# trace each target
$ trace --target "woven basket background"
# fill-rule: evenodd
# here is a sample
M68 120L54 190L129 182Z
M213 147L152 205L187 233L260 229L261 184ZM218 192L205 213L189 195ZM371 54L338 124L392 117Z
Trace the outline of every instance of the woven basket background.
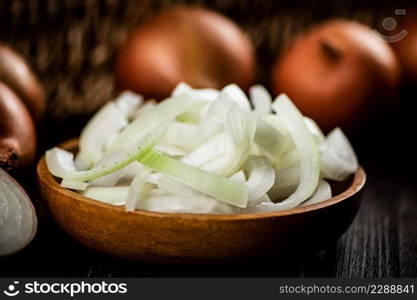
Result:
M287 1L258 0L250 1L224 0L202 0L188 1L166 0L121 1L113 0L0 0L0 42L7 43L27 58L43 83L48 94L49 119L56 123L64 122L76 116L87 117L116 93L112 74L114 59L117 48L124 39L129 28L135 24L141 22L155 13L178 3L196 4L208 7L221 12L237 22L250 36L256 48L259 66L258 81L267 85L271 63L283 48L296 34L310 25L332 17L348 17L378 27L385 16L393 15L393 8L400 8L398 2L387 1L375 3L371 2L342 0L336 1Z

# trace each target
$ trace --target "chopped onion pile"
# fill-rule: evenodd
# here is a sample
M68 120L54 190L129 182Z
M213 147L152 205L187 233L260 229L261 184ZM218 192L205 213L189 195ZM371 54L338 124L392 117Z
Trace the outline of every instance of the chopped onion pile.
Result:
M0 256L9 255L14 253L22 249L31 242L34 237L37 227L37 217L33 206L28 196L20 185L9 176L4 170L0 168Z
M75 160L72 153L56 148L47 151L46 159L49 170L55 176L63 179L60 185L79 191L83 196L114 205L124 205L128 211L140 209L164 212L175 212L225 214L282 210L314 204L328 199L332 196L330 184L324 180L344 181L358 168L356 156L347 138L338 127L326 137L314 121L303 116L286 95L282 94L273 100L264 87L257 85L250 89L250 100L238 86L231 84L221 90L207 89L194 89L182 82L174 90L171 97L158 104L149 101L144 103L141 96L128 92L103 107L87 124L81 135L78 153Z

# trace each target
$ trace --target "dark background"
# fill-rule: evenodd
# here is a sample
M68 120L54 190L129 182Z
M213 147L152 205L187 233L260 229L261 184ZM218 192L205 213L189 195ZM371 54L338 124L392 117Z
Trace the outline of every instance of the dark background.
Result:
M394 9L408 8L408 3L403 1L366 2L362 1L238 1L232 0L200 1L115 1L2 0L0 4L0 41L8 44L27 58L39 76L48 94L48 118L39 130L40 153L59 142L77 135L84 122L93 112L116 93L112 72L115 51L132 25L175 3L196 3L216 9L238 22L251 37L256 47L259 65L258 81L268 86L271 63L284 47L301 31L318 22L334 17L348 17L379 28L383 19L394 14ZM118 260L92 252L80 246L59 229L46 211L36 190L36 178L29 174L22 179L34 202L40 219L38 234L30 246L14 256L0 259L0 277L46 276L88 276L92 277L125 276L298 276L376 277L417 277L417 221L416 172L415 123L417 87L406 83L401 90L397 106L384 115L370 121L356 133L350 135L360 161L367 171L368 179L361 208L353 224L338 242L323 251L302 256L287 256L282 260L209 268L179 268L167 266L152 266Z

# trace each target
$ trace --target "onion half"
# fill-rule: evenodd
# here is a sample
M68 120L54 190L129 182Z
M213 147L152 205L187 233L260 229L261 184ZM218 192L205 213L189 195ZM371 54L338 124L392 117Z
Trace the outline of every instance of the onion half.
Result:
M0 167L0 256L10 255L24 248L31 242L35 235L37 227L37 219L35 210L28 196L21 186Z

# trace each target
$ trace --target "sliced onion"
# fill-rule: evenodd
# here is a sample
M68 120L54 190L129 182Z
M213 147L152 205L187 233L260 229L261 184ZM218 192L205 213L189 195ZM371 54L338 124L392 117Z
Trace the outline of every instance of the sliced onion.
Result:
M51 173L63 179L61 184L69 188L81 190L104 202L125 204L127 210L142 209L170 212L219 213L233 213L283 210L327 199L331 196L330 186L324 181L319 181L320 173L325 179L344 180L357 169L357 160L352 148L340 129L333 131L326 138L313 120L303 116L285 95L281 95L272 103L270 94L261 86L254 86L249 90L254 110L243 91L233 83L220 91L212 89L195 89L181 82L172 93L171 98L157 104L151 100L143 104L139 95L123 93L113 102L99 111L83 132L90 135L90 145L83 146L77 157L76 165L84 170L77 170L71 153L58 149L47 151L46 160ZM103 198L101 187L126 189L129 184L127 196ZM104 122L106 110L118 111L121 122L112 127ZM100 132L94 138L90 125ZM99 118L100 122L93 120Z
M246 178L245 174L243 170L241 170L237 172L236 173L229 177L229 179L239 183L246 183Z
M279 162L283 154L289 150L291 146L291 141L283 134L263 120L259 119L257 121L256 132L254 138L255 143L261 147L267 154L270 159L275 163Z
M157 102L156 101L151 99L152 100L147 100L144 104L140 106L140 108L133 113L130 117L131 120L135 120L136 119L141 115L145 114L149 112L153 109L154 109L157 104Z
M262 200L263 196L268 192L274 183L275 179L275 172L273 166L269 160L265 157L261 156L250 156L243 167L247 174L248 179L246 183L249 189L249 205L253 205L258 204L257 201Z
M126 203L129 187L127 186L118 186L114 187L89 187L84 191L81 194L86 197L102 202L109 204L116 205L125 205Z
M247 112L251 111L251 108L249 100L243 91L235 84L230 84L228 85L222 89L222 93L224 93L228 95L231 100L237 104L239 108Z
M164 175L160 173L153 173L151 174L146 176L145 181L152 184L157 185L158 185L159 182L162 177L164 177Z
M267 123L274 128L282 135L286 137L287 137L287 139L291 140L290 134L288 131L288 130L281 119L279 115L275 114L271 114L262 117L261 120Z
M334 128L328 135L324 144L320 146L320 166L324 178L340 181L346 180L347 178L357 170L358 166L357 158L353 149L349 141L340 128Z
M235 146L233 142L232 137L227 132L223 132L208 140L207 142L201 145L197 148L183 157L181 161L189 165L200 168L204 170L218 174L222 174L225 169L230 163L233 158Z
M329 199L332 197L332 193L330 184L324 180L321 179L318 185L314 194L306 201L301 204L301 206L306 206L315 204Z
M87 124L81 134L79 144L79 153L77 154L76 163L77 169L82 170L86 170L90 168L103 156L108 139L128 124L127 118L121 111L114 102L107 103L102 109L101 108Z
M298 164L299 160L299 152L294 149L289 150L291 151L286 152L276 164L276 171L278 171L291 168Z
M137 209L171 213L190 213L213 214L233 214L235 211L233 207L209 197L205 196L196 196L192 197L175 194L165 193L160 193L152 191L148 197L138 203Z
M240 207L246 207L248 199L248 190L246 186L235 182L224 177L216 175L188 165L169 157L154 151L151 151L139 161L144 165L154 170L171 177L176 180L210 196L220 201Z
M233 174L239 170L248 157L253 144L256 130L257 119L254 115L244 112L239 109L233 109L233 106L228 113L228 121L226 124L226 130L230 132L234 140L236 147L235 153L235 157L231 163L228 167L229 171L229 175Z
M162 144L166 146L172 146L179 147L184 149L191 150L192 147L189 146L190 142L190 136L196 136L196 133L198 133L198 128L196 125L174 121L169 125L163 138L161 141Z
M296 189L300 181L300 169L297 163L295 166L289 168L276 171L275 175L275 179L274 183L271 188L268 192L269 197L275 202L281 201L289 197Z
M136 113L143 103L143 98L142 96L137 94L130 91L124 91L119 95L115 101L114 101L116 105L121 112L126 118L131 119L133 115Z
M204 89L193 89L192 87L187 84L183 82L180 82L173 91L171 95L174 97L179 97L179 98L184 96L204 101L214 101L219 95L219 91L212 89L208 88Z
M239 211L239 208L217 200L204 194L204 193L198 191L167 176L161 176L158 185L158 189L164 193L173 195L177 195L191 199L192 201L185 201L182 199L169 200L170 203L174 202L176 207L175 211L188 213L192 212L197 213L233 213ZM236 182L245 183L245 176L243 171L240 171L228 178ZM178 207L187 204L188 204L188 208Z
M212 151L207 150L207 155L205 155L206 148L203 146L199 148L202 158L206 157L207 162L199 166L202 169L220 175L229 176L239 170L247 158L252 147L256 129L256 118L253 116L240 110L234 103L229 110L229 113L227 114L226 131L222 134L216 137L223 140L212 144Z
M84 190L89 186L89 183L82 181L77 181L65 179L64 178L61 182L60 186L70 189L83 191Z
M35 235L37 227L37 219L35 210L28 196L21 186L4 171L0 167L0 256L10 255L24 248L31 242Z
M165 144L158 144L153 148L159 152L160 152L169 156L176 157L181 157L187 154L187 151L184 149L178 146L171 145Z
M202 114L201 110L202 112L203 107L200 107L200 109L198 109L191 111L186 112L179 115L175 118L175 120L181 123L190 124L198 124L201 120Z
M271 96L267 90L261 85L255 85L250 88L249 91L251 101L254 107L254 113L258 116L260 117L271 113L271 108L272 100Z
M120 96L112 102L108 103L96 113L83 130L80 137L79 148L79 152L76 158L75 164L78 170L85 170L90 168L103 156L110 139L116 135L120 130L128 124L128 119L139 108L143 101L143 97L128 91L127 91L120 94Z
M89 185L96 186L103 186L111 187L116 185L121 182L130 182L134 177L141 167L141 166L136 160L126 166L118 170L107 175L103 176L91 181ZM99 167L107 164L107 160L103 160L98 162L96 166Z
M139 115L135 120L126 127L123 130L117 137L110 147L108 151L112 152L123 148L132 144L135 144L145 136L152 133L156 129L168 121L172 121L177 116L185 112L189 111L206 104L205 102L197 101L185 97L183 98L174 98L168 99L162 102L153 109L144 114Z
M73 154L67 151L58 148L54 148L46 152L46 162L49 170L54 176L65 179L84 181L94 180L95 179L114 172L145 156L155 145L160 140L165 129L160 127L154 134L146 136L135 145L127 148L122 151L117 151L108 155L102 159L106 161L103 165L84 171L77 171L74 164L73 158Z
M289 132L299 157L300 181L295 191L286 199L281 202L272 204L260 204L259 211L279 210L292 209L310 197L314 192L318 184L320 172L319 163L319 153L314 139L306 126L302 115L287 96L282 93L274 102L272 107Z
M321 144L325 142L325 137L322 131L318 125L313 119L306 117L304 117L304 120L307 127L315 139L317 144Z
M138 171L131 184L129 190L127 197L126 206L126 211L134 211L137 206L137 203L141 201L148 196L149 192L156 186L153 184L151 184L146 181L146 177L153 171L146 167L142 166L142 168Z
M208 108L201 121L193 133L193 138L182 139L183 145L186 149L194 149L204 143L209 139L220 133L223 129L224 125L227 121L227 113L231 108L234 102L230 100L226 94L221 93L215 101L208 106Z

